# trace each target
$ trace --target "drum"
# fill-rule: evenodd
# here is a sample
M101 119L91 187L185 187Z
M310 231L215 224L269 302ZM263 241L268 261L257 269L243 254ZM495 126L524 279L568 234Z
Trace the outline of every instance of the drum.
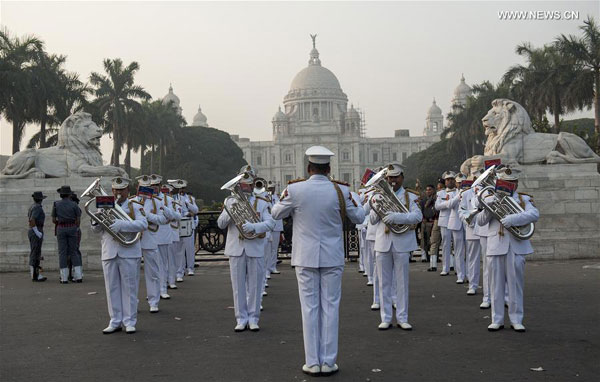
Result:
M185 217L180 220L179 232L179 236L182 237L188 237L192 235L193 233L193 219L190 217Z

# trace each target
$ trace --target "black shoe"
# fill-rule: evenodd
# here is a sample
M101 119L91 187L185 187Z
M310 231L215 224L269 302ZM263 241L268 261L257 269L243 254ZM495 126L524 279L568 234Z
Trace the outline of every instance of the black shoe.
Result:
M61 284L67 284L70 282L66 281L60 281Z
M454 271L454 267L450 267L450 271Z
M76 279L78 280L73 280L73 282L78 283L82 283L83 280L81 279Z
M43 282L47 280L47 277L44 276L40 278L39 277L36 279L32 279L33 282Z
M435 267L431 268L428 268L427 271L429 272L433 272L437 271L437 268Z
M276 264L281 264L282 262L282 260L277 260Z
M416 262L417 261L413 259L409 259L409 262L412 263Z

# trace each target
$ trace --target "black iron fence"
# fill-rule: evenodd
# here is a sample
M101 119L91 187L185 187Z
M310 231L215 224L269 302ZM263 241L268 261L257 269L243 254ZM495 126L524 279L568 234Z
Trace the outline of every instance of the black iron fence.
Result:
M195 233L196 256L198 261L214 261L216 255L222 255L225 247L226 235L226 231L220 229L216 223L221 211L203 211L198 214L199 221ZM355 261L358 257L360 252L359 237L359 233L349 221L344 226L344 248L346 258L350 261ZM290 257L292 246L292 219L288 218L283 220L284 230L281 235L278 253L278 257Z

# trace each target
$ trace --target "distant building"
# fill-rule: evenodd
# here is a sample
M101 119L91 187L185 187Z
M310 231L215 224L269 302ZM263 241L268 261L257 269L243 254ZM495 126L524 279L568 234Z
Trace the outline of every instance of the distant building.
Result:
M180 115L182 115L182 109L180 105L180 100L178 96L174 94L172 85L170 85L168 93L162 98L162 104L166 104L171 103L173 107L178 113ZM194 117L191 126L209 127L206 116L202 112L201 108L199 105L197 114Z

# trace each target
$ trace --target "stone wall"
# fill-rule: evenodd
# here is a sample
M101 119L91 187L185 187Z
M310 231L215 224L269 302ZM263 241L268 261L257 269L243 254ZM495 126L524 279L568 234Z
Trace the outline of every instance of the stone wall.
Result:
M22 271L28 269L29 251L27 212L33 201L30 195L35 191L41 191L48 196L43 203L44 210L46 214L42 252L43 257L42 266L45 270L58 270L57 243L52 222L51 213L53 201L59 200L59 196L56 190L63 185L70 185L73 191L80 195L92 182L95 178L58 178L36 179L12 179L0 178L0 271ZM100 235L91 232L89 216L84 212L84 205L87 199L81 198L80 205L82 212L82 237L80 246L84 270L101 269L101 252ZM110 179L106 178L102 182L105 189L110 192Z
M540 210L540 219L536 225L535 233L531 240L535 252L529 259L543 259L548 260L578 258L600 258L600 175L597 170L596 164L566 164L562 165L524 165L520 167L523 171L519 184L519 191L533 195L535 206Z

